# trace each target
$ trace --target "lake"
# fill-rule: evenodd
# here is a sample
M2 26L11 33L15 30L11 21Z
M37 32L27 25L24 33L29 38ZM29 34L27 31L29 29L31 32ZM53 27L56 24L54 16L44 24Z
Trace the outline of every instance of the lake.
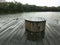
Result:
M1 15L0 14L0 19L4 19L2 20L9 19L20 18L25 19L27 17L42 17L46 19L47 23L56 24L60 24L59 21L60 23L60 12L25 12L23 13L13 14Z

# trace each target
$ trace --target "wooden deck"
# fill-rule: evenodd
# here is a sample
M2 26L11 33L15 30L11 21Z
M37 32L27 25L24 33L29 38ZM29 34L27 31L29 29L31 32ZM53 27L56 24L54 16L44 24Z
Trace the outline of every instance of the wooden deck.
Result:
M24 20L20 21L22 20L10 20L12 21L7 21L10 23L5 22L7 23L5 23L1 26L0 27L0 45L60 45L60 25L55 25L49 24L51 23L46 24L45 34L45 38L40 40L41 41L30 41L26 39L25 30L24 24Z

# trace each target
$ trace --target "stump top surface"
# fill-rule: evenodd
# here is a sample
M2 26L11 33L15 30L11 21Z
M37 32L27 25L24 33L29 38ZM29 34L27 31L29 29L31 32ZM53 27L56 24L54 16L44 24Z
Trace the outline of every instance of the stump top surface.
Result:
M35 22L43 21L47 21L43 18L39 17L29 17L24 20L31 21L37 21Z

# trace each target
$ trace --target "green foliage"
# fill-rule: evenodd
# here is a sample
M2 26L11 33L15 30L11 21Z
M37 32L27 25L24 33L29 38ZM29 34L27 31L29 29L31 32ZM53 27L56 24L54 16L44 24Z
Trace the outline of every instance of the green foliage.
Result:
M49 7L45 6L41 7L43 6L30 5L26 4L24 5L19 2L14 2L16 3L10 2L2 2L4 3L0 3L0 14L7 13L12 13L25 12L29 12L42 11L60 11L60 6L56 7Z

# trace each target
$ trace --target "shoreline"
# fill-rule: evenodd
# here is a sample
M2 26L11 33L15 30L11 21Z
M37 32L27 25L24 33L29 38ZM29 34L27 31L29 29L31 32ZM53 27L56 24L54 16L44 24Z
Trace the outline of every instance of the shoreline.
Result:
M5 14L9 15L7 14L13 14L24 13L30 13L28 12L19 12L13 13L15 12L11 13L0 13L0 15L7 15ZM34 12L60 12L60 11L31 11Z

